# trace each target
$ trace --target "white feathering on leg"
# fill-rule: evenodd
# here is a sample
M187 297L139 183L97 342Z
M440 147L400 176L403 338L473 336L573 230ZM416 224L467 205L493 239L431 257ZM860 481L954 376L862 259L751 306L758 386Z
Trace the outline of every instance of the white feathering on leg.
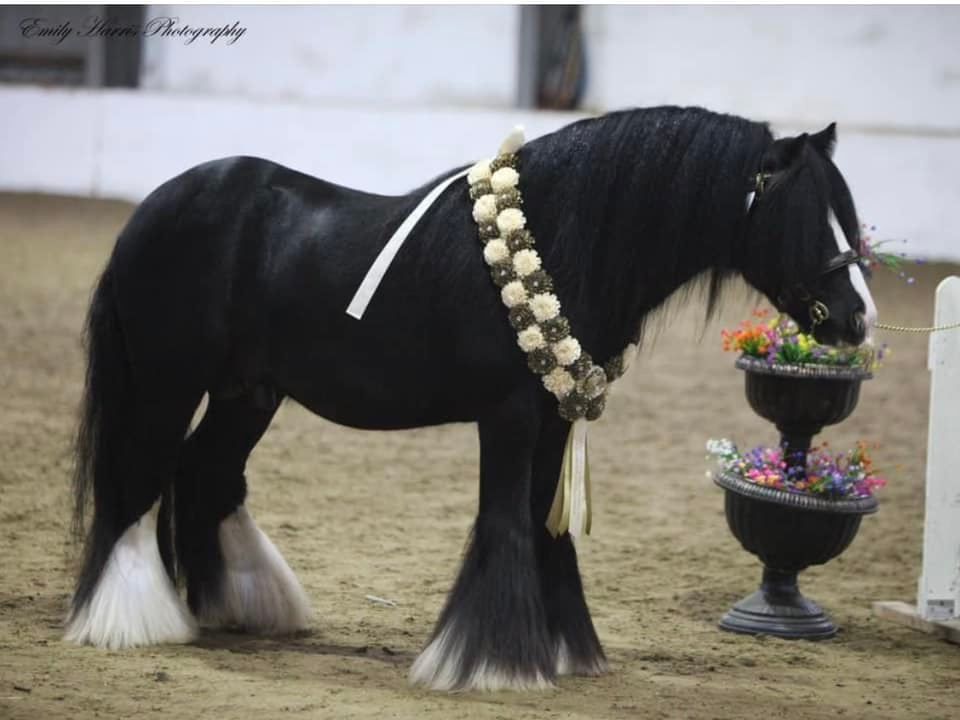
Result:
M206 604L199 613L202 624L214 626L236 625L255 631L267 633L287 633L308 627L311 615L309 601L297 578L273 543L256 525L246 508L242 506L220 523L219 538L225 564L219 604Z
M556 671L558 676L580 675L581 676L598 676L608 672L608 667L607 662L603 659L597 658L585 664L581 663L575 663L569 651L566 641L561 637L558 643Z
M163 565L157 541L156 530L159 501L151 509L125 531L113 548L92 596L87 604L69 618L64 639L69 642L94 645L102 648L113 649L168 643L188 643L196 636L196 624L188 608L178 594Z
M539 672L528 676L518 675L496 667L484 659L469 674L463 683L459 682L462 673L463 659L463 640L456 637L450 627L442 629L415 661L409 673L409 683L438 691L491 691L510 690L525 691L553 689L554 685Z
M556 672L558 676L573 675L573 663L566 642L561 638L558 643L557 655Z

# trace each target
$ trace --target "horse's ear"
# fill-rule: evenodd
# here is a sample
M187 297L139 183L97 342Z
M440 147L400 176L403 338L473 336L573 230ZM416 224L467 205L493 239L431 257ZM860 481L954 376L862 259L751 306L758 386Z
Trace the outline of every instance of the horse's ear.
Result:
M828 126L818 133L809 136L810 142L824 155L828 157L832 157L836 143L836 123L832 122Z
M804 146L810 138L804 133L795 137L779 138L765 152L761 161L761 172L770 174L774 174L787 169L797 160Z

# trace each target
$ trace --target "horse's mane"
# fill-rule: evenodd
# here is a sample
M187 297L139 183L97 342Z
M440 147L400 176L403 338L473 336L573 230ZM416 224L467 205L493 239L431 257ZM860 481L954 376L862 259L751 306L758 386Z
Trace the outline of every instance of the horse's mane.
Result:
M521 181L527 215L565 303L607 308L603 335L622 334L630 323L657 307L675 289L699 277L706 291L708 315L713 311L726 278L732 276L744 225L748 179L757 171L762 153L773 141L767 125L695 108L662 107L622 111L578 122L525 145L521 157ZM630 338L610 338L614 344ZM638 337L642 328L632 327Z
M827 231L826 207L831 206L853 249L859 249L858 224L849 191L829 156L832 139L813 142L816 136L775 140L766 124L702 109L669 106L621 111L576 122L523 146L519 166L525 214L574 332L600 361L642 337L645 320L677 290L679 298L699 292L705 297L707 319L713 314L727 282L749 267L780 288L809 277L822 258L811 256L810 230ZM752 179L765 163L779 160L783 161L775 183L765 193L758 213L748 220L747 199ZM454 222L473 223L463 205L466 189L439 202L445 212L458 214ZM432 239L447 252L452 273L473 266L445 241L445 232ZM411 206L434 185L435 181L408 195ZM761 231L747 233L748 222ZM786 162L780 155L800 160Z

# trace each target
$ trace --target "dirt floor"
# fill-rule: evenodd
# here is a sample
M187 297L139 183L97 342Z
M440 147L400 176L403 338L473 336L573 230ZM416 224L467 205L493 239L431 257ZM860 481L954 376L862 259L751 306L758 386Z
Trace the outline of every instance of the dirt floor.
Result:
M854 417L823 435L838 447L862 438L882 443L876 458L892 478L878 515L866 519L857 540L841 558L803 574L803 589L827 607L843 630L836 639L815 644L734 636L717 630L716 622L730 604L756 587L760 566L731 536L724 521L722 493L705 478L704 441L726 435L746 446L775 440L773 428L752 414L743 397L743 378L720 348L719 329L746 316L750 307L741 296L730 296L720 319L705 328L696 305L673 308L591 434L595 501L594 535L580 545L588 598L613 671L600 679L563 678L554 692L444 695L409 688L406 671L427 638L455 572L476 502L477 443L473 426L461 425L407 432L368 433L339 428L287 402L251 460L251 509L262 527L281 548L316 605L312 631L286 640L207 632L196 644L111 653L66 645L59 640L70 584L68 533L69 445L83 374L79 332L92 285L131 206L125 204L49 197L0 196L0 718L180 717L479 718L960 718L960 648L873 618L872 600L914 598L921 541L928 382L925 336L888 336L894 352L877 378L866 384ZM914 288L883 274L873 283L882 317L891 322L926 325L931 319L933 290L939 278L958 268L920 267ZM395 600L396 608L372 605L367 594Z

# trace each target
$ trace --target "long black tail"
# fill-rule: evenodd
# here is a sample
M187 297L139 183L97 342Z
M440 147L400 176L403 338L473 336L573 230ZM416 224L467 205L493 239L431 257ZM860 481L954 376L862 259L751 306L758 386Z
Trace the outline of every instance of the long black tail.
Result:
M119 320L114 286L108 266L98 282L88 314L85 332L87 363L85 386L75 448L75 467L73 479L74 503L73 530L76 538L84 541L83 562L72 604L74 612L80 610L91 597L114 544L123 532L121 512L123 481L118 472L124 441L124 428L128 427L133 408L133 387L131 371ZM93 506L93 517L88 530L86 520L90 504Z

